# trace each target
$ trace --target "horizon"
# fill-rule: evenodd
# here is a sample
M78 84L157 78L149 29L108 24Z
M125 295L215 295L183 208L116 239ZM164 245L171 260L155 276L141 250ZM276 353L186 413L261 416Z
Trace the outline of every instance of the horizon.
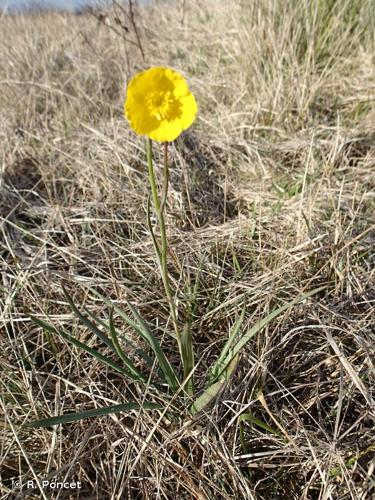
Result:
M88 6L100 6L110 2L107 0L0 0L0 8L5 12L21 12L36 9L49 9L73 11L81 9Z

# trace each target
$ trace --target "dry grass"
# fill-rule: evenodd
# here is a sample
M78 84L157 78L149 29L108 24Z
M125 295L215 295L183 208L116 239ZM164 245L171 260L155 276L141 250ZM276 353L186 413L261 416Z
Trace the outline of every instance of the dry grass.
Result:
M374 10L372 1L356 0L304 2L177 0L137 9L135 19L146 58L143 62L131 21L112 11L106 20L117 32L89 15L52 14L0 19L0 113L1 197L0 202L1 324L1 485L4 498L103 498L254 499L371 499L375 494L374 468L375 218ZM143 142L130 131L121 113L127 77L143 67L162 63L185 73L200 105L200 121L174 146L168 221L173 253L170 265L183 323L193 286L197 289L192 329L196 350L198 384L246 301L246 325L253 324L280 302L324 283L325 292L283 315L258 335L244 353L236 373L215 404L191 422L183 413L179 424L170 424L157 411L120 414L47 429L25 430L18 425L33 419L130 400L159 400L158 395L134 385L60 339L50 339L28 319L28 313L47 317L102 351L107 350L74 320L60 288L63 282L77 301L106 318L108 309L80 288L81 281L97 286L120 305L127 296L158 329L169 358L179 364L173 341L163 333L168 327L168 312L145 221L145 206L148 192ZM83 481L80 492L26 490L25 481L50 478ZM278 432L273 433L238 417L249 413ZM21 493L12 487L12 477L25 483Z

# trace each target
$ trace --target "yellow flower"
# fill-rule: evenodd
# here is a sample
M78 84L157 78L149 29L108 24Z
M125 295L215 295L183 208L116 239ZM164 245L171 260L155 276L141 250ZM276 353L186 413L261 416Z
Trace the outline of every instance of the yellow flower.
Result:
M189 90L187 83L181 75L172 69L164 67L153 67L134 76L129 83L125 103L125 115L134 131L141 135L145 135L156 141L165 142L173 141L194 122L198 107L195 99Z

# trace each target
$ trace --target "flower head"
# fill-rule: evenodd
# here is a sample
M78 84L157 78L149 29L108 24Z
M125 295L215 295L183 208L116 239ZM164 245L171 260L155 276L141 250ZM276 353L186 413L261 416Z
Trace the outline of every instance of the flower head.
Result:
M172 69L164 67L153 67L134 76L129 83L125 103L125 115L134 131L141 135L145 135L156 141L167 142L175 140L185 129L189 128L194 121L198 108L194 97L189 90L187 83L181 75Z

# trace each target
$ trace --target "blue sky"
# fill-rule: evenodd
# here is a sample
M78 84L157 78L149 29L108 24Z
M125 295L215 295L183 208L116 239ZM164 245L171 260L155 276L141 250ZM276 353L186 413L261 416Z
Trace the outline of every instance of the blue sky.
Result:
M99 3L98 0L0 0L0 8L8 7L10 9L18 9L24 6L29 7L36 4L39 5L47 4L48 6L58 8L65 9L63 8L72 10L83 5L93 5Z

